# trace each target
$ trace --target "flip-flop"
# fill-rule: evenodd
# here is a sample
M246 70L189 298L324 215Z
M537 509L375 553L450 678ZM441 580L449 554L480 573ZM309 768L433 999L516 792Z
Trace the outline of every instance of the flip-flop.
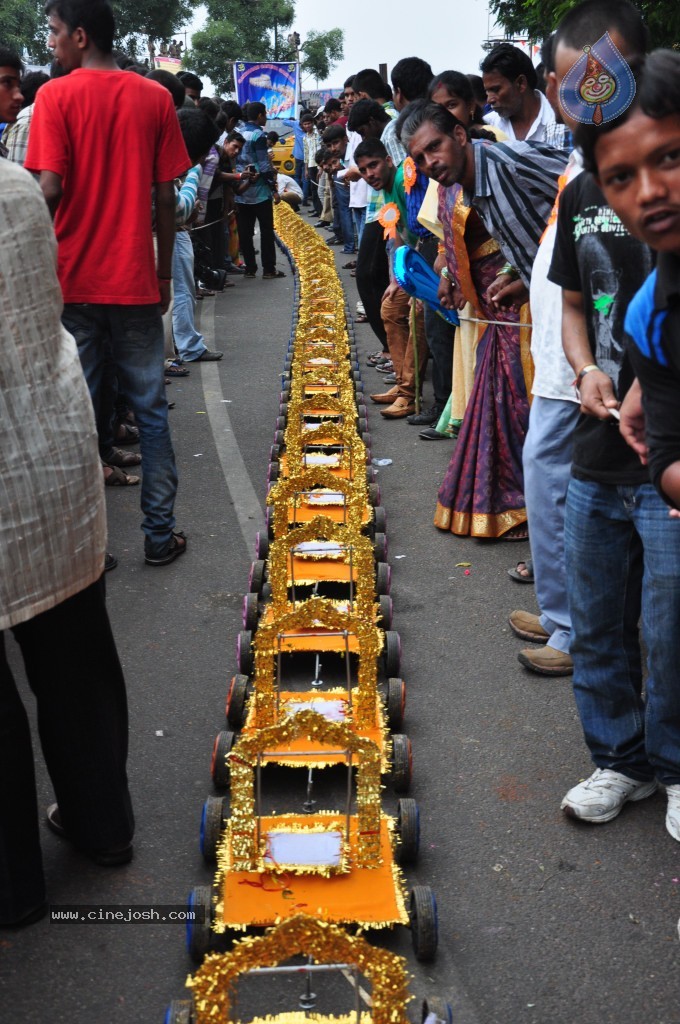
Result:
M128 422L121 421L116 429L115 435L114 439L117 445L130 445L139 443L139 432L138 428L127 423Z
M164 373L170 377L185 377L190 374L190 370L186 367L177 362L173 362L166 364Z
M526 559L518 562L516 568L507 570L508 574L513 581L524 584L533 584L534 582L533 564L531 559ZM527 574L525 575L521 573L520 568L522 566L527 570Z
M140 465L142 461L142 456L139 452L126 451L119 448L113 447L110 451L108 458L102 460L104 464L109 467L114 467L127 468Z
M105 473L105 486L134 486L139 484L141 479L139 476L128 474L118 467L112 466L105 466L112 471L107 476Z

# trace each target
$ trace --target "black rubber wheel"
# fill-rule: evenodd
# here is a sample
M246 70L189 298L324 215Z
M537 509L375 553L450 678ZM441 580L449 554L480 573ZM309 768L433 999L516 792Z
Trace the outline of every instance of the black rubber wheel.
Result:
M379 604L380 624L383 629L390 629L392 624L393 614L393 603L391 597L388 595L380 595L379 600Z
M198 886L193 889L189 895L188 906L189 915L194 919L187 919L186 932L187 949L194 963L200 964L211 948L213 939L211 927L213 909L212 904L212 889L208 886Z
M216 859L217 847L224 827L226 807L226 798L210 796L205 801L202 813L200 835L200 849L206 863L213 864Z
M281 398L286 401L289 399L291 387L290 381L285 381L282 385L281 392Z
M391 567L385 562L380 562L376 564L376 591L378 595L389 594L391 583Z
M261 598L263 602L267 602L271 600L271 585L268 581L263 584L261 594Z
M269 464L267 479L269 483L275 483L279 478L280 472L280 468L279 463L274 461Z
M283 415L278 415L276 422L276 430L281 432L285 431L286 425L286 419Z
M375 471L372 465L368 465L366 471L366 480L369 485L375 481Z
M435 959L438 942L438 920L436 900L430 887L418 885L413 887L410 893L409 908L409 915L413 948L417 960L423 962L429 962Z
M394 851L395 861L400 865L406 865L415 864L418 857L420 842L420 820L419 811L416 801L410 798L406 798L398 800L395 835L396 839Z
M281 445L276 442L270 447L270 462L277 461L279 460L281 452Z
M430 997L422 1000L421 1021L424 1024L428 1017L434 1016L435 1019L433 1024L453 1024L453 1010L452 1005L439 997Z
M357 414L358 418L367 420L368 415L366 406L363 402L358 400L357 403Z
M391 732L396 732L402 728L405 708L406 692L404 681L399 678L393 677L388 679L387 684L386 701L387 721L388 727Z
M386 531L386 514L383 506L377 505L373 511L373 526L376 533L378 532L385 533Z
M226 703L226 707L225 712L228 725L235 729L239 729L245 724L246 716L246 706L249 680L246 675L236 674L231 681Z
M193 1001L187 1000L173 1000L166 1011L164 1019L164 1024L194 1024L195 1017L194 1014L194 1006Z
M252 563L249 576L249 591L259 594L262 592L265 576L265 563L263 559L258 559Z
M266 533L258 531L256 535L256 558L263 561L267 559L269 555L270 544L269 543L269 539Z
M243 624L246 629L254 633L257 629L259 618L259 595L253 591L243 596Z
M377 563L383 563L387 561L387 539L385 534L381 532L376 532L373 539L374 556Z
M362 416L357 417L357 425L356 423L358 433L361 435L368 432L368 421L366 417Z
M279 407L279 416L287 419L288 407L288 401L281 401Z
M230 771L227 756L233 747L235 739L235 734L227 730L223 730L218 733L214 743L211 761L211 774L214 784L217 789L224 789L229 785Z
M407 793L411 785L412 773L412 750L411 743L407 736L395 733L392 737L392 763L391 778L393 790L398 794Z
M376 483L371 482L368 486L368 497L369 503L373 506L377 506L380 504L381 496L380 486Z
M281 428L277 428L275 431L274 438L274 444L280 448L284 445L284 431L285 427Z
M401 646L399 634L395 631L388 629L385 633L385 644L383 653L385 674L387 678L399 676L401 657Z
M238 669L240 673L248 676L252 673L254 665L254 657L252 647L252 633L246 629L239 632L237 640L237 653ZM390 674L398 675L398 667L395 672Z

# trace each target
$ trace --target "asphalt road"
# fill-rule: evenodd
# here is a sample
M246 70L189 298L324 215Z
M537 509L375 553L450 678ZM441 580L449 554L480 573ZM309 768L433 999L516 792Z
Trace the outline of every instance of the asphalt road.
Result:
M402 635L408 699L405 727L415 746L412 795L419 800L423 834L421 860L408 879L433 885L439 903L440 951L435 965L416 964L406 929L371 937L408 956L414 995L443 994L453 1005L455 1024L663 1024L680 1023L677 920L680 915L680 852L663 828L665 803L660 795L624 809L619 819L603 827L582 827L562 817L558 806L566 789L591 772L568 681L530 676L515 660L521 644L511 634L506 620L513 607L534 608L533 588L512 583L505 571L527 552L527 544L481 543L442 534L431 525L437 491L453 442L423 443L405 422L384 422L375 409L369 416L374 456L393 460L379 471L393 571L394 626ZM235 642L257 525L261 521L282 362L290 330L292 280L238 281L236 287L200 305L208 345L225 351L223 362L198 366L168 388L180 476L177 522L189 535L188 553L168 568L144 567L137 489L108 491L110 546L121 564L107 579L110 612L128 684L131 722L130 776L138 823L133 864L112 870L96 868L45 829L43 847L51 904L180 907L192 886L211 882L197 847L202 800L210 791L209 760L214 735L223 723L226 682L235 669ZM60 923L45 920L17 934L0 933L0 1019L25 1024L160 1024L168 1001L182 997L184 980L192 967L184 947L184 927L176 923ZM243 995L239 1008L244 1018L261 1004L282 1007L280 994L269 989ZM42 806L53 798L39 750L35 753ZM357 327L359 350L367 353L376 347L367 325ZM379 374L363 369L366 392L379 388ZM357 294L348 271L339 271L353 305ZM11 660L21 676L12 641Z

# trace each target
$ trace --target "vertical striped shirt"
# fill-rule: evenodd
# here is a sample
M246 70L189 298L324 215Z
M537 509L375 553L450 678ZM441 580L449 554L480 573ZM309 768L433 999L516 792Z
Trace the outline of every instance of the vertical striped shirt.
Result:
M522 142L507 142L490 145L480 141L472 143L475 162L474 194L465 193L465 198L478 212L491 236L497 240L506 259L517 271L525 285L529 287L533 263L558 191L558 180L564 172L569 154L564 151L552 149L541 144Z

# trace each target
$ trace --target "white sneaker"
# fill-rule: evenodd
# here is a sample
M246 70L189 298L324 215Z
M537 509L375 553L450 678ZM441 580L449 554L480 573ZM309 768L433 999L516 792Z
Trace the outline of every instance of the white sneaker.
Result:
M666 826L667 830L673 839L680 842L680 784L665 786L668 800L666 819Z
M569 816L592 823L605 823L617 816L626 802L641 800L653 794L657 787L656 780L646 781L639 781L610 769L597 769L590 777L569 791L561 803L561 809ZM680 839L680 785L673 788L677 791L676 802L676 838Z

